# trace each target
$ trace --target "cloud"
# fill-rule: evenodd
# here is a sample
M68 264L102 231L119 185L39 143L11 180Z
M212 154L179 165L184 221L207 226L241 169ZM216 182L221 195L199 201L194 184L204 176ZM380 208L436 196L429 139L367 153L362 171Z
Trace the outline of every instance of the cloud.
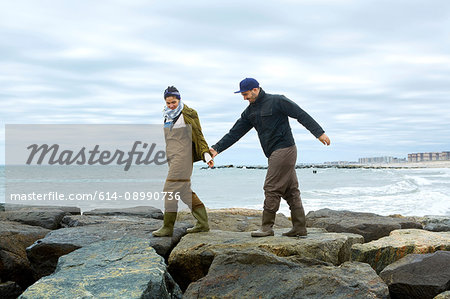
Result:
M420 1L283 1L279 2L231 1L217 3L213 6L207 1L176 2L142 1L63 1L47 3L19 0L4 4L0 14L0 33L3 41L0 47L0 118L3 123L157 123L161 121L162 91L169 85L176 85L180 90L184 101L197 110L209 143L215 143L228 131L247 105L240 95L233 94L244 77L256 77L267 92L283 94L295 101L321 124L332 139L332 147L326 149L296 121L290 122L302 153L299 161L354 160L361 156L391 153L404 156L409 152L450 150L449 118L450 110L445 103L450 94L449 39L450 2L444 0L427 3ZM265 164L259 144L255 133L250 133L220 158L225 164L227 159Z

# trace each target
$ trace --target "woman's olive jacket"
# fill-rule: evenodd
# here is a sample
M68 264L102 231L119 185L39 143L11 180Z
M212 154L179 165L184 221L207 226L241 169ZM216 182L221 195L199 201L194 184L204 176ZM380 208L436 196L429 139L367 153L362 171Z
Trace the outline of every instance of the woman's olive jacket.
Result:
M209 153L209 147L203 135L198 115L194 109L190 108L185 104L182 112L186 125L190 125L192 129L192 146L193 162L199 161L201 160L205 161L204 157L204 153Z

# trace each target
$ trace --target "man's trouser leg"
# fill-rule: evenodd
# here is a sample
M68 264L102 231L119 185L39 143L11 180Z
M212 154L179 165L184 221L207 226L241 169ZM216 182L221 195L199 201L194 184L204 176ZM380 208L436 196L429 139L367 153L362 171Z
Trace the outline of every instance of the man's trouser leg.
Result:
M293 228L289 231L281 235L293 237L296 236L307 236L306 225L306 220L301 200L299 187L298 180L295 169L296 160L297 156L297 151L295 145L291 150L287 151L285 156L287 160L291 161L290 166L285 169L286 173L290 173L285 192L283 196L287 202L290 208L291 212L291 220L293 224Z
M265 180L264 187L265 198L264 205L264 209L261 229L255 232L252 232L252 236L269 236L273 235L273 226L275 221L275 217L280 205L281 197L284 195L291 180L291 172L286 172L286 168L290 169L295 167L295 161L296 155L293 162L291 158L286 159L286 154L290 154L292 157L292 147L277 150L272 153L268 160L268 168ZM294 150L296 154L296 149L294 149Z

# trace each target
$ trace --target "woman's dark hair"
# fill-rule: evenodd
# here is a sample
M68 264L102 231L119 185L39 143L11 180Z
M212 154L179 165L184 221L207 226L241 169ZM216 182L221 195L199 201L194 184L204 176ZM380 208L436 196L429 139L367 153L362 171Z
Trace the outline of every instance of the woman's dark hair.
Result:
M177 98L177 99L181 99L180 93L179 92L177 88L173 86L168 86L168 87L164 92L164 99L170 96L173 96Z

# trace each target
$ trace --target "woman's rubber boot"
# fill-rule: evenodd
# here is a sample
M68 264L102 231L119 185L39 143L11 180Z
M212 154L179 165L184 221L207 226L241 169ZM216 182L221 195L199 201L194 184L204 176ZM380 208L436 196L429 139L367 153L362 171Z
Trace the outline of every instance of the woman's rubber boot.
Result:
M197 208L192 211L193 216L197 219L197 222L193 228L189 228L187 229L187 233L207 232L211 229L209 229L208 218L206 210L207 209L203 206Z
M164 215L163 226L159 229L153 232L152 233L153 236L158 237L163 237L172 236L173 234L174 226L177 216L177 212L165 212Z
M303 207L299 208L297 208L293 210L291 210L291 219L293 224L293 228L289 231L285 233L281 234L284 236L293 237L303 236L307 236L306 224L306 220Z
M274 232L272 228L275 222L276 213L273 213L266 210L263 211L262 220L262 224L260 229L256 231L251 232L251 236L254 237L261 237L274 236Z

